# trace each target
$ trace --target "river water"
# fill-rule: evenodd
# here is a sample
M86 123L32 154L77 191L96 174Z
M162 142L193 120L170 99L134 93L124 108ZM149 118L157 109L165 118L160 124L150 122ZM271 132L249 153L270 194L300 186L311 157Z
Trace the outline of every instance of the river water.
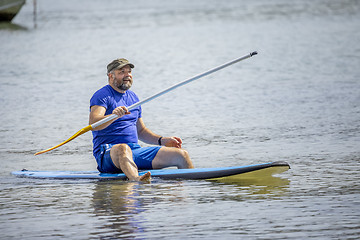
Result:
M247 0L118 1L84 0L72 1L38 0L36 18L33 13L33 2L29 0L11 24L0 24L0 235L1 239L106 239L115 238L138 239L356 239L360 236L360 23L360 1L354 0L255 1ZM233 183L229 184L205 181L167 181L156 179L147 184L116 181L75 181L27 179L13 177L10 173L24 168L35 170L96 170L96 165L92 155L92 133L87 133L53 152L37 156L33 153L58 144L88 124L89 100L94 91L107 84L106 65L115 58L126 57L135 64L133 90L143 99L185 79L255 50L259 52L257 56L227 68L183 87L143 106L143 118L146 125L155 132L167 136L177 135L183 138L183 147L188 150L196 167L213 167L243 165L286 160L291 166L290 170L267 180Z

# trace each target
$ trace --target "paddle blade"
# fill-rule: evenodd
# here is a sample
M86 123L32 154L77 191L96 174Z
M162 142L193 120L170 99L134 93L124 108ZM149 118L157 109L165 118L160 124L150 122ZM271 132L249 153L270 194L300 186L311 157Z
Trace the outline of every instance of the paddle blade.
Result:
M92 126L90 125L80 130L71 137L65 141L51 148L41 151L38 152L33 155L37 155L48 152L57 148L69 142L79 136L91 130L92 130Z

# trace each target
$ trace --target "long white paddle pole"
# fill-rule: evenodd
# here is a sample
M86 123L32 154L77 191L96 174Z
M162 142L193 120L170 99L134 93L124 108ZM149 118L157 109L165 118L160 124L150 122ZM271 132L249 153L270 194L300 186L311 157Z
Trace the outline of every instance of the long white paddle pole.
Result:
M249 58L257 54L256 50L255 51L244 56L243 56L226 63L202 73L176 84L162 91L147 98L132 105L128 107L129 112L130 111L136 107L144 104L169 92L176 89L177 88L185 85L191 82L211 74L222 69L241 61ZM65 141L51 148L35 153L35 155L38 155L55 149L63 145L81 135L103 124L113 120L118 117L116 114L113 114L109 116L84 128L83 128L76 133L71 137Z

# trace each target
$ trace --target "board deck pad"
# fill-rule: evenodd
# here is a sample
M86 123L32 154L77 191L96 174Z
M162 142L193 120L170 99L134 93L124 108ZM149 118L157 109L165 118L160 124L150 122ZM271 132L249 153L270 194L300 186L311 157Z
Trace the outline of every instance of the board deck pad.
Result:
M244 166L213 168L176 169L166 169L152 170L139 171L139 175L142 175L149 171L151 172L152 178L171 179L189 179L187 180L207 179L211 180L222 179L228 177L238 177L242 175L246 176L250 173L256 172L261 173L260 176L270 176L274 174L278 174L287 170L290 169L290 165L285 162L269 162L271 163L266 163ZM97 171L32 171L24 169L23 170L11 172L12 174L18 177L38 178L53 179L104 179L102 180L111 179L127 180L126 174L120 173L101 173Z

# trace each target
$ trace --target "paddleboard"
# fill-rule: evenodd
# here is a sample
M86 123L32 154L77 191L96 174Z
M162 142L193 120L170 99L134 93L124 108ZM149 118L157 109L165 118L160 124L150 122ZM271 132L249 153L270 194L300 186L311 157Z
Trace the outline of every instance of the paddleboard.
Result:
M152 178L171 179L181 179L196 180L205 179L214 180L239 176L243 174L248 175L251 173L256 172L258 176L269 176L289 170L291 166L285 162L269 162L271 163L266 163L244 166L213 168L176 169L165 169L151 170L139 171L139 175L142 175L149 171L151 172ZM53 179L104 179L102 180L111 179L127 180L127 177L122 173L117 173L113 174L107 173L101 173L97 171L32 171L24 169L23 170L11 172L12 174L18 177Z

